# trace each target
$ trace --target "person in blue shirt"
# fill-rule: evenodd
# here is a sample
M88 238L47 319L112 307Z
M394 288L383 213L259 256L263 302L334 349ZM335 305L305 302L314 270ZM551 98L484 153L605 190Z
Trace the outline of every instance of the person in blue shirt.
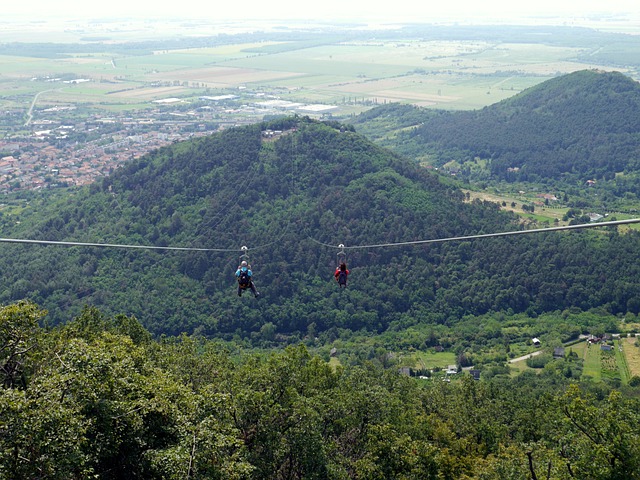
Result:
M242 296L243 291L249 288L252 292L256 298L260 295L255 286L252 279L252 272L250 268L246 261L242 261L235 274L238 282L238 296Z

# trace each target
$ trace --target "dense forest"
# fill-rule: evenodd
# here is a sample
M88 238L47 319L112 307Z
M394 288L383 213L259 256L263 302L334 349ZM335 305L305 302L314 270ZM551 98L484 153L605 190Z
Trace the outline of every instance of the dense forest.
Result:
M408 106L394 105L383 106L363 114L355 124L365 132L375 134L375 123L385 122L385 134L388 138L389 120L398 124L391 127L401 132L385 141L386 145L415 158L428 158L433 165L440 166L455 158L460 163L480 159L489 160L491 178L508 181L548 182L562 179L569 183L584 183L588 180L614 180L618 174L626 187L636 184L640 166L640 85L625 75L615 72L609 73L585 70L558 77L530 88L515 96L480 110L459 112L435 111Z
M472 479L607 479L632 480L640 478L640 420L637 387L625 387L624 394L601 383L575 383L562 372L576 361L570 357L537 375L524 374L512 379L501 375L479 383L466 373L458 382L419 382L373 362L335 370L301 345L262 355L229 350L227 345L188 335L155 341L133 316L119 315L108 317L89 307L63 326L46 330L38 326L45 313L35 304L21 302L0 308L0 479L162 478L167 479Z
M29 203L0 217L2 238L192 248L194 251L3 243L0 263L0 480L161 478L168 479L327 479L640 480L640 377L611 368L596 378L583 373L586 362L569 346L582 333L598 334L633 328L640 312L640 233L612 227L416 245L394 243L527 229L521 218L489 202L469 201L452 182L366 139L349 124L285 117L165 147L130 163L85 189L29 195ZM427 367L415 377L419 362L408 356L437 348L460 367L473 366L479 381L466 371L447 377ZM261 297L237 296L234 273L241 258L249 259ZM530 350L532 336L540 336L548 350L527 360L528 369L517 375L506 361ZM348 288L340 290L332 277L341 249L343 243L350 272ZM415 125L421 111L401 108L405 126ZM552 358L553 346L566 345L566 354Z
M106 179L56 201L49 196L36 200L17 218L2 218L2 237L46 240L219 249L215 251L182 252L6 244L0 256L0 301L7 303L29 298L49 311L47 321L54 325L80 313L83 305L95 305L108 314L133 314L155 334L203 333L228 338L248 335L268 323L287 335L337 328L381 332L389 328L417 324L455 324L463 316L494 312L539 314L573 308L584 311L599 307L612 314L638 313L640 236L632 232L621 234L616 229L542 234L418 246L359 248L365 246L521 229L516 216L503 213L490 202L465 203L461 192L412 162L374 145L345 125L289 117L266 123L228 130L219 134L163 148L125 166ZM243 245L247 247L261 299L235 296L234 275ZM332 278L340 243L346 245L351 276L347 290L339 290ZM262 133L268 130L283 132L269 138Z

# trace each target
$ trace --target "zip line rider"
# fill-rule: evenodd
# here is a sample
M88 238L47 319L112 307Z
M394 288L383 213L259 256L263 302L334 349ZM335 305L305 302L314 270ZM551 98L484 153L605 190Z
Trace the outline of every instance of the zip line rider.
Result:
M341 288L346 288L349 271L347 268L346 264L343 260L335 270L334 276L340 287Z
M337 246L340 250L337 255L338 257L338 266L334 273L334 277L338 284L340 288L346 288L349 272L346 265L346 256L344 243Z
M247 262L243 260L237 270L235 274L238 282L238 296L242 296L243 291L250 288L256 299L260 294L257 290L252 280L252 272Z

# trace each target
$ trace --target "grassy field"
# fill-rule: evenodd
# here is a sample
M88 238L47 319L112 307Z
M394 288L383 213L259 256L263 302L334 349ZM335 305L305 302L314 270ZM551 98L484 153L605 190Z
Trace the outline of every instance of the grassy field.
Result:
M340 360L336 357L331 357L329 361L329 366L334 370L340 366L341 366L341 364Z
M628 337L621 340L625 360L627 365L628 371L630 376L640 376L640 347L636 346L636 337L634 336L632 337Z
M624 384L628 383L631 377L630 371L624 350L624 338L619 341L615 342L615 346L614 349L616 362L621 379Z
M599 345L591 345L587 344L582 357L584 361L583 372L583 376L587 376L592 378L596 380L601 380L602 377L601 372L601 362L600 353L601 351Z
M161 50L145 55L111 54L107 52L77 53L59 58L44 58L0 56L0 108L21 105L26 109L36 93L52 88L52 84L31 79L62 75L92 79L92 83L50 91L38 101L73 103L98 106L102 103L129 105L132 94L141 86L140 96L149 101L163 94L148 87L158 83L178 84L186 88L171 93L184 99L194 95L193 87L221 90L243 87L259 90L280 89L280 98L300 102L342 105L351 112L353 103L398 102L449 109L466 109L479 108L497 102L556 75L590 67L608 68L601 66L588 66L573 61L579 51L573 48L533 44L499 44L481 41L429 41L404 38L400 40L377 40L352 42L305 45L300 42L241 43L216 47ZM129 31L122 34L130 41L135 34ZM69 41L78 41L77 35L69 33ZM140 40L148 36L148 32L140 30ZM115 38L120 34L111 32L107 36Z
M628 367L627 354L625 350L629 349L626 344L627 338L614 342L612 351L603 351L600 345L592 345L585 348L583 356L584 364L583 375L588 376L596 380L600 380L605 378L614 379L620 379L621 382L627 384L630 378L630 368Z
M440 368L445 369L447 366L456 364L456 355L452 352L436 352L428 351L426 352L418 352L414 354L412 359L414 363L414 367L420 369L427 369Z
M526 361L526 359L517 362L511 363L509 365L511 372L511 376L515 376L525 371L531 369L527 366Z
M528 218L536 221L540 223L548 223L550 227L565 225L570 222L561 220L569 209L566 207L554 207L552 202L549 206L544 206L536 205L534 214L523 212L522 205L530 205L535 202L542 201L534 195L530 194L517 195L506 193L501 195L485 191L475 191L463 189L461 190L469 195L466 201L470 202L477 199L493 202L498 204L502 210L514 212L523 218ZM637 215L615 212L610 212L608 217L614 217L618 220L622 220L636 218ZM631 224L618 227L622 233L628 229L640 230L640 224ZM634 208L638 208L634 204Z
M563 224L562 219L568 208L552 208L545 206L536 206L533 214L526 213L522 210L523 205L530 205L534 202L540 202L540 199L534 196L518 195L506 194L502 195L494 194L489 192L465 190L462 191L469 194L468 201L472 201L475 199L490 201L501 205L501 209L514 212L521 216L534 219L540 222L548 222L553 224L557 220L559 225Z
M584 358L585 352L589 347L588 346L587 342L583 341L582 342L576 343L572 345L569 347L567 347L565 353L567 354L571 352L575 352L578 356L580 358Z

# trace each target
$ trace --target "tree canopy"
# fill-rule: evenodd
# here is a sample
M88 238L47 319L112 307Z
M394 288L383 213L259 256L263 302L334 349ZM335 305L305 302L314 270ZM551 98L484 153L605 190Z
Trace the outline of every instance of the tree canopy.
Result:
M48 321L55 324L81 312L83 305L94 305L113 315L123 312L137 316L153 333L197 332L221 336L248 335L269 322L280 334L306 333L312 323L318 333L335 327L381 332L394 322L405 324L455 322L465 314L478 315L493 311L541 313L575 307L585 310L601 306L614 314L637 310L639 236L633 233L621 235L615 231L555 233L430 245L348 250L349 288L340 292L333 279L339 243L351 247L487 233L521 229L516 216L502 213L493 202L465 203L461 192L412 162L374 145L345 125L292 117L232 130L163 148L116 171L112 176L57 202L45 195L20 217L20 223L3 221L4 237L158 246L180 246L222 249L214 252L176 252L7 244L0 255L0 302L30 299L48 309ZM236 298L233 278L243 245L247 247L261 299ZM262 134L268 130L282 132L271 138Z
M621 73L584 70L545 81L510 98L479 110L454 112L437 111L397 105L383 106L363 114L357 123L373 133L375 124L391 117L400 131L396 137L389 136L383 143L405 154L420 158L427 156L437 165L441 166L453 159L463 162L477 157L490 160L490 170L492 177L500 180L533 182L562 179L583 182L592 179L612 179L616 173L638 174L640 153L640 84Z
M523 374L513 379L501 375L477 383L467 372L455 383L419 381L369 362L335 369L300 345L264 355L229 351L223 343L185 335L153 341L134 317L108 317L95 308L85 308L81 314L58 328L45 330L33 322L47 313L34 304L23 302L0 308L0 365L3 377L0 394L0 479L164 478L169 479L448 479L471 478L494 479L549 478L638 479L640 417L638 399L602 385L578 384L554 368L545 368L541 375ZM21 367L17 383L6 376L17 362Z

